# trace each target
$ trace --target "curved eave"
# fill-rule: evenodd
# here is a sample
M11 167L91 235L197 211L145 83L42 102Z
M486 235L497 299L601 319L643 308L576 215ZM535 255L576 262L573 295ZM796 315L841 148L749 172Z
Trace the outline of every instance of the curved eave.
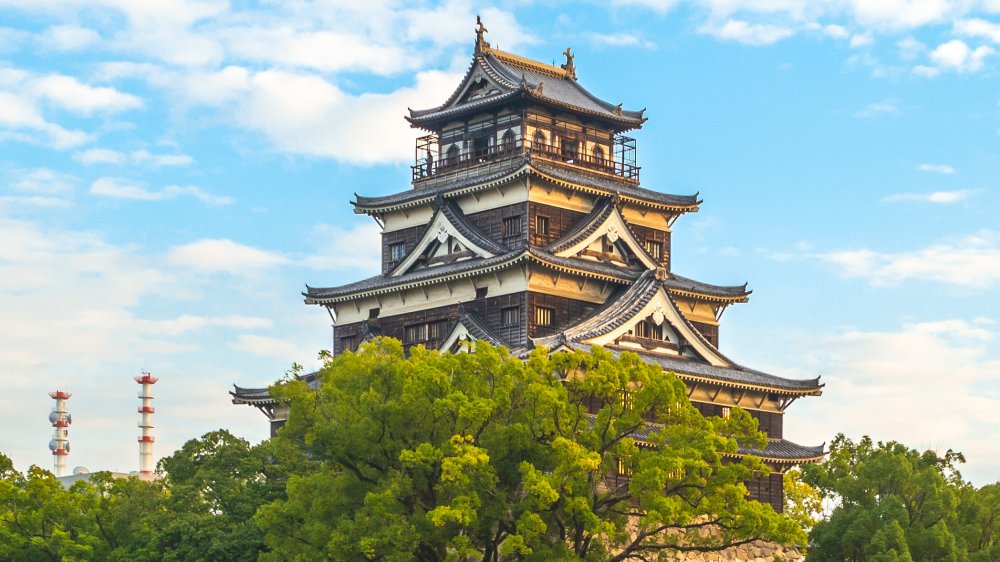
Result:
M418 115L414 115L412 111L410 116L403 116L412 127L420 128L430 132L437 132L432 124L442 121L456 118L465 113L484 110L507 101L518 97L524 93L520 90L512 90L483 99L452 107Z
M428 276L417 279L384 285L379 287L340 294L328 297L310 294L311 288L307 286L307 292L303 294L306 304L316 304L323 305L332 304L389 293L402 291L454 280L472 277L504 269L522 261L528 256L527 252L523 252L506 259L492 264L479 267L474 267L440 275L433 275L433 271L428 271Z
M264 405L277 404L277 400L268 394L266 396L262 394L268 393L268 389L244 389L236 386L236 390L228 392L232 397L232 403L241 405L243 404L256 406L257 405Z
M486 182L473 182L468 185L450 190L438 191L428 187L428 195L387 205L380 205L376 203L365 203L377 199L358 196L356 201L351 202L356 214L367 214L372 215L417 207L429 204L439 193L445 197L452 198L499 186L523 175L530 169L528 165L524 164L509 173L499 175Z
M682 371L672 370L677 378L686 381L732 388L763 391L768 393L779 394L790 396L818 396L822 394L822 388L826 385L817 383L815 387L805 388L793 388L753 383L739 382L709 376L689 374Z
M618 195L621 201L631 203L653 209L670 211L679 213L696 212L702 201L696 199L689 204L672 204L654 201L634 194L630 194L626 191L619 191L591 186L582 183L565 180L531 167L531 173L563 187L595 195L607 196ZM622 188L626 190L630 188L626 187Z
M739 295L734 295L718 294L707 292L687 290L667 287L667 290L669 294L701 301L722 304L747 303L752 290Z
M608 281L623 284L630 284L634 282L636 278L625 275L605 274L588 269L584 266L575 267L569 263L559 263L534 250L529 250L528 252L533 262L556 271L562 272L603 281ZM562 261L568 258L561 258Z
M566 109L622 126L615 129L618 133L640 128L649 119L645 117L637 118L624 115L620 115L610 112L598 111L582 107L537 93L535 90L525 86L524 91L532 99L541 103L562 109Z

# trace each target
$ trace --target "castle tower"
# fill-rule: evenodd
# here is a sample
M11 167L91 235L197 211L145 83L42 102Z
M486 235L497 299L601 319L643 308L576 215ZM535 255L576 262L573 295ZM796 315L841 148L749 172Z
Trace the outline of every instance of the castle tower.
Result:
M354 212L372 217L382 228L381 274L339 287L307 287L305 303L325 307L334 320L334 355L354 349L378 334L400 339L407 348L418 345L450 352L460 352L462 340L484 340L523 356L541 344L555 351L603 346L616 355L629 350L675 374L687 384L691 401L705 416L726 416L734 405L747 409L770 439L765 450L742 450L762 457L776 470L773 475L747 484L752 496L782 510L781 472L792 465L822 459L823 447L805 447L783 439L783 413L797 398L821 394L819 379L793 380L743 367L720 352L720 318L728 306L749 301L747 285L719 286L674 273L670 238L677 221L703 204L697 195L668 194L641 186L635 140L624 134L645 124L645 114L598 98L579 83L573 53L567 48L564 65L554 66L495 49L486 40L480 24L469 69L452 95L436 108L409 111L408 122L428 134L416 140L411 189L380 197L356 196ZM266 389L235 388L233 402L261 407L277 427L284 419Z
M66 474L67 459L70 449L68 437L68 428L72 421L72 417L68 411L66 403L72 394L58 390L48 394L56 402L48 418L53 428L53 438L48 444L53 456L55 476L60 477Z
M152 405L153 396L152 387L159 379L144 371L141 376L134 377L135 381L142 386L137 396L142 400L142 405L138 408L141 418L137 426L143 430L138 439L139 447L139 474L148 475L153 474L153 444L155 440L153 434L154 425L150 417L155 413L155 409Z

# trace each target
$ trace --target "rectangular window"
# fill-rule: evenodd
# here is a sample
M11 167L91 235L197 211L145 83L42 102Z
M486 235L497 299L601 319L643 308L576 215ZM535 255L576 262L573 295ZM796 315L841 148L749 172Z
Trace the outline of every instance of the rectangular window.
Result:
M537 215L536 218L535 230L537 235L547 236L549 233L549 217Z
M480 288L476 288L475 298L477 299L481 299L486 297L487 296L488 288L486 287L478 287Z
M535 316L534 320L536 326L551 326L554 309L548 307L536 306L535 309Z
M395 262L399 262L405 257L406 253L406 246L405 242L401 242L389 245L390 261Z
M657 260L661 260L663 256L663 243L658 241L652 240L646 240L644 245L650 256Z
M501 313L502 315L501 320L503 326L514 326L520 324L520 309L519 305L514 307L507 307L502 309Z
M619 475L626 477L632 477L632 470L630 465L623 459L619 458L617 462L617 471Z
M624 412L632 409L633 405L633 399L632 392L628 390L623 390L620 396L620 403Z
M504 218L502 224L502 237L513 237L521 234L521 215Z
M405 339L404 343L408 344L422 342L426 340L426 324L420 324L418 325L413 325L405 327Z
M437 339L442 337L443 327L444 322L438 321L438 322L427 323L427 339L432 340Z
M729 418L730 416L730 407L726 406L722 406L724 407L721 407L721 414L720 414L722 418Z
M352 351L356 350L358 343L358 335L350 335L348 336L344 336L340 338L340 347L342 352L348 351Z

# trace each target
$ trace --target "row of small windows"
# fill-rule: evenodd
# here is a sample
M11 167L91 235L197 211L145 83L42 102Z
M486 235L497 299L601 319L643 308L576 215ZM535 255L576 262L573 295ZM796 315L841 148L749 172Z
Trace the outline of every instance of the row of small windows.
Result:
M404 344L412 344L439 339L443 337L446 321L436 321L405 326Z

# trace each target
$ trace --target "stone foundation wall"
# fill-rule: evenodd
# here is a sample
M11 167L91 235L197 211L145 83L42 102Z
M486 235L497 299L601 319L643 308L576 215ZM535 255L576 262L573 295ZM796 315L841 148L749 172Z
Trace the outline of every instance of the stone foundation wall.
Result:
M668 555L667 559L672 561L711 562L800 562L806 559L795 547L787 547L763 541L755 541L755 542L729 548L720 552L708 553L697 552L679 553Z

